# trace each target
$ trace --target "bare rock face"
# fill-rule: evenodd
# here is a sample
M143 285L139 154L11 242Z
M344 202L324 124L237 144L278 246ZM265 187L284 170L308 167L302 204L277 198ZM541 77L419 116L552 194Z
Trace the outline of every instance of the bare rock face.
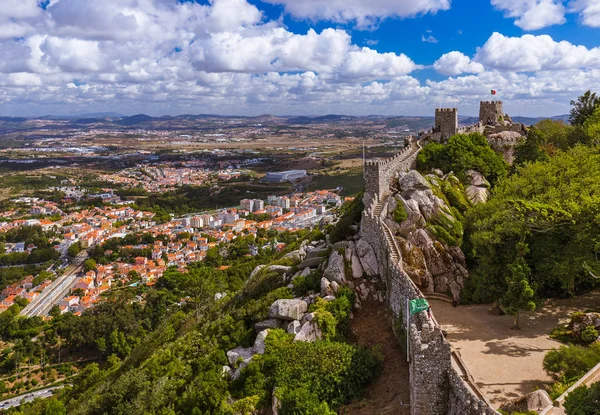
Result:
M361 265L365 273L370 277L377 275L379 275L379 271L377 259L374 251L371 245L363 239L357 241L355 249Z
M465 281L468 276L468 272L464 266L454 258L446 247L441 243L430 236L424 228L412 233L408 241L421 250L427 266L426 269L431 274L431 278L427 279L429 284L433 279L433 287L428 286L428 290L443 293L451 293L453 298L458 301L460 297L460 293Z
M427 267L427 263L424 255L421 249L406 239L402 238L397 238L398 247L401 251L403 263L402 264L403 269L413 281L418 285L432 291L434 287L432 276Z
M290 334L294 334L294 335L298 334L302 326L300 322L296 320L295 320L288 324L287 329L287 333Z
M281 321L276 319L269 319L264 321L256 323L255 324L254 326L256 331L259 332L269 329L273 329L280 328L281 326Z
M333 295L334 294L334 290L332 286L332 284L327 278L323 277L321 279L321 291L320 289L321 296Z
M261 355L265 353L265 340L268 335L270 330L268 329L263 331L262 331L258 334L256 338L252 349L254 354L261 354Z
M444 201L435 195L429 182L419 173L415 170L411 170L399 179L399 185L402 191L402 200L411 200L409 207L412 212L416 204L418 207L418 212L423 216L425 220L430 220L443 211L446 206ZM407 214L409 213L407 209Z
M243 348L239 346L234 349L227 351L227 357L230 364L233 365L237 362L240 357L243 361L251 358L254 354L253 352L253 348Z
M298 299L282 299L274 302L271 306L269 310L269 317L281 320L299 320L303 317L307 310L308 306L306 302L302 300Z
M543 390L537 390L525 396L501 405L501 409L509 413L518 412L540 411L554 404L547 392Z
M276 265L272 265L267 268L268 271L272 271L277 273L281 275L283 275L290 272L292 268L288 266Z
M505 160L508 164L512 165L514 161L514 150L516 146L520 144L523 138L523 134L521 132L513 131L504 131L493 134L489 134L487 137L491 147L496 151L500 152L503 156Z
M306 321L303 325L299 332L295 335L294 341L313 342L322 338L322 333L320 329L316 323L312 321Z
M345 284L345 269L344 260L342 256L338 252L334 251L330 255L327 267L324 272L323 276L330 281L335 281L341 284Z
M399 186L402 191L417 190L424 190L432 188L427 181L419 172L415 170L411 170L399 178Z
M466 195L469 201L473 204L485 203L489 199L490 193L490 184L481 173L473 170L467 171L467 176L470 180L471 184L466 188Z

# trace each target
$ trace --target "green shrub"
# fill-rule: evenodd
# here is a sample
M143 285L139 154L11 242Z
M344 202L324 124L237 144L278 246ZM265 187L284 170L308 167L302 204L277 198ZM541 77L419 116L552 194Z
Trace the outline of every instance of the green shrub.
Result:
M356 233L352 231L351 226L360 222L362 213L364 209L364 205L362 199L364 192L361 192L349 203L344 204L341 209L341 217L337 223L332 228L329 233L331 243L335 243L346 239Z
M323 340L328 341L334 339L336 335L336 328L338 323L336 319L331 312L328 311L323 308L320 308L315 311L314 320L322 332Z
M402 202L398 201L396 205L396 207L393 214L394 219L397 223L401 223L407 220L408 216L406 211Z
M284 389L275 393L280 396L281 403L281 409L279 412L280 415L335 415L336 413L330 409L327 403L319 400L316 395L306 388L292 389L294 390Z
M308 276L304 276L300 275L296 277L293 282L294 287L293 292L295 296L301 297L305 295L311 291L318 292L320 291L320 283L322 275L319 271L312 271Z
M588 348L573 345L567 346L562 346L558 349L553 349L546 354L543 365L546 371L557 380L567 381L581 377L600 362L600 344L595 344Z
M240 396L248 396L255 395L257 383L261 385L260 390L272 390L273 386L284 391L294 391L305 388L315 397L309 397L303 392L285 399L289 400L286 405L288 409L302 407L303 402L326 402L330 408L336 408L360 395L365 385L373 379L380 366L381 358L370 350L344 343L320 341L309 343L293 341L293 337L282 330L272 330L266 340L266 353L254 359L248 367L233 384L234 392ZM289 413L305 413L303 412L285 412Z
M582 341L586 343L591 343L597 340L599 335L599 334L595 327L591 325L589 325L582 331L581 336Z
M598 415L600 412L600 382L597 382L590 387L582 386L572 391L566 398L564 405L565 410L567 415Z

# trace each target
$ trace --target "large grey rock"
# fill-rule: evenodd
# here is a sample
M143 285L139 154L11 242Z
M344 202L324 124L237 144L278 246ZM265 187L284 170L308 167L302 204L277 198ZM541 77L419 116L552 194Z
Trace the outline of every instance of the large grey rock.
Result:
M296 262L300 262L305 258L306 254L307 253L301 253L301 251L299 250L295 250L285 255L283 258L290 259L291 259Z
M270 331L269 329L259 332L258 334L253 345L253 350L254 354L264 354L265 350L265 340L268 335Z
M282 299L274 302L271 306L269 310L269 317L278 319L283 320L300 320L306 312L308 307L306 302L302 300L296 299Z
M467 199L474 205L484 203L489 199L490 193L489 189L483 187L479 187L470 185L466 188L465 192Z
M356 279L361 278L363 277L364 271L359 258L357 254L353 254L351 258L352 277Z
M282 325L280 320L276 319L272 318L274 319L269 319L261 322L255 323L254 327L257 332L260 332L269 329L273 329L280 328Z
M553 401L545 390L537 390L525 396L509 402L502 405L500 409L501 409L509 413L518 412L523 413L531 411L534 411L538 412L548 407L552 407Z
M291 272L292 267L288 266L276 265L272 265L267 268L268 271L272 271L277 273L281 275L285 275L287 273Z
M251 273L249 278L252 278L266 266L264 265L258 265Z
M467 173L467 177L470 181L470 185L467 187L465 192L468 200L473 204L486 203L490 195L490 184L481 173L470 169Z
M362 239L357 241L355 249L360 261L362 267L365 273L370 277L374 276L379 274L379 269L377 259L374 251L372 247L369 243Z
M487 180L484 176L484 175L474 170L467 170L466 175L469 180L471 185L489 188L491 187L490 183Z
M317 324L311 321L307 321L296 335L293 341L309 342L313 342L322 338L322 333L320 329Z
M230 364L233 365L237 362L240 357L244 360L251 358L253 355L253 348L243 348L239 346L234 349L228 351L227 353L227 357Z
M287 327L287 333L296 335L300 330L302 326L300 322L296 320L295 320L291 322L290 322Z
M339 241L332 245L332 250L334 251L338 251L341 249L347 249L349 246L349 242L347 241Z
M331 285L331 283L327 278L323 277L321 279L321 288L320 292L321 296L325 296L334 294L334 291Z
M325 256L329 250L326 248L322 249L314 249L307 252L307 255L305 259L319 258Z
M298 269L313 268L317 268L321 264L324 259L325 258L319 257L315 257L317 258L312 258L303 260L298 266Z
M345 283L345 269L344 260L339 253L334 251L329 258L328 265L323 275L330 281L335 281L339 283Z
M399 186L402 191L416 190L420 190L429 189L430 185L424 177L419 173L415 170L411 170L399 179Z

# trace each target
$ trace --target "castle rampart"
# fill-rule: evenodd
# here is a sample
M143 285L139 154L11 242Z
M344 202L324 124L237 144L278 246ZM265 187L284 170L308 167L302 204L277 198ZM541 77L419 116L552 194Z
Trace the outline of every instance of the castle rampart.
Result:
M434 318L430 319L425 311L408 317L410 337L408 354L410 362L409 367L411 407L411 415L499 415L485 400L478 397L462 377L453 363L451 347ZM386 233L391 237L391 232L382 219L387 213L380 208L384 201L376 193L366 204L361 223L361 237L371 244L376 254L381 275L386 284L388 305L393 313L406 329L406 305L409 300L425 297L402 268L402 261L395 261L393 251L398 248L387 242ZM375 214L379 210L379 215Z
M487 402L478 396L473 389L461 375L458 363L454 361L450 344L445 338L439 325L434 317L430 319L425 311L408 317L408 330L410 334L408 355L410 383L411 415L499 415ZM360 236L372 246L378 261L381 276L386 285L387 304L404 329L407 328L406 306L411 299L424 298L424 295L402 268L402 257L396 244L392 233L384 221L386 215L385 202L392 192L392 182L397 172L412 169L421 148L420 143L410 139L412 144L394 157L386 160L369 161L365 163L365 195L363 199L365 206L362 217ZM480 129L480 124L474 126L466 127L464 131L475 128ZM428 132L425 139L429 139L436 133Z

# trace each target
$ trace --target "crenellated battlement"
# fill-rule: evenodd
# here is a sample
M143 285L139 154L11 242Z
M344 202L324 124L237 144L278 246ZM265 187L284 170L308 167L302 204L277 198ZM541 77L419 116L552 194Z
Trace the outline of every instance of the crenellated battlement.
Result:
M456 108L436 108L435 110L436 112L440 112L444 113L447 112L451 112L458 111L458 109Z
M481 101L480 104L487 105L503 105L503 101L497 100L499 101Z

